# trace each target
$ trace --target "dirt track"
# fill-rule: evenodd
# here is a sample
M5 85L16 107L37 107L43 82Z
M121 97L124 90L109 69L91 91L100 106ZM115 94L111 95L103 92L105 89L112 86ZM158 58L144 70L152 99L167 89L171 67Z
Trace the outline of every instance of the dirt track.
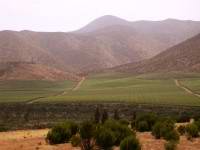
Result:
M193 95L199 98L200 98L200 94L194 93L193 91L186 87L181 84L180 81L179 82L176 78L174 81L177 87L181 88L182 89L189 94Z
M75 148L70 145L72 144L67 144L53 145L55 146L50 145L45 142L45 138L48 131L48 129L43 129L41 130L30 130L22 131L24 130L19 131L3 132L0 133L0 150L80 150L80 148ZM142 150L164 150L164 145L165 141L163 140L157 140L148 132L144 133L137 133L137 136L142 144ZM199 150L200 148L200 138L194 139L192 142L187 140L186 137L181 136L180 142L178 145L178 150ZM115 150L118 150L118 148L115 148Z
M87 78L83 77L82 78L80 82L79 80L79 82L76 86L76 87L71 90L74 91L78 90L85 80Z

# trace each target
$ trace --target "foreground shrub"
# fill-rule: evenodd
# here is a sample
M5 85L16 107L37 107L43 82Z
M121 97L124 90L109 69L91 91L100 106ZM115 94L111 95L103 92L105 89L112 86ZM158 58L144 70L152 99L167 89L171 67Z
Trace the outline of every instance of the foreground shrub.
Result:
M106 150L112 148L110 147L114 146L116 139L114 134L111 130L104 127L100 127L96 133L96 136L95 137L97 145L102 149Z
M75 147L80 146L81 142L81 140L80 135L73 135L70 140L73 147Z
M129 121L125 119L120 119L119 122L120 124L128 126L129 125Z
M8 129L6 126L0 124L0 132L4 132L9 130Z
M186 127L182 125L180 125L177 129L180 134L180 135L184 135L186 131Z
M81 149L84 150L91 150L93 149L95 145L94 140L91 139L94 137L95 131L95 127L92 122L88 121L86 121L82 123L80 128L81 144Z
M165 150L176 150L177 146L177 143L173 141L170 141L166 143L165 146Z
M56 125L58 126L53 127L51 131L49 131L46 138L49 143L52 144L59 144L63 143L68 142L71 137L71 132L69 128L65 126L61 125Z
M120 124L119 122L112 120L107 120L104 125L105 128L109 129L113 132L116 139L115 141L115 145L120 145L120 142L125 138L129 136L134 134L133 130L132 132L130 128L128 128L128 126Z
M162 136L165 139L170 141L171 140L178 141L179 139L179 135L175 129L175 125L173 121L174 120L168 119L164 119L166 120L159 121L154 125L152 131L152 135L156 136L155 137L155 138L160 139Z
M139 122L138 122L137 126L137 130L141 132L149 131L150 129L148 125L147 121L141 121Z
M200 133L200 119L194 122L195 124L198 128L198 129Z
M137 116L135 122L136 129L141 132L147 131L151 131L153 126L157 120L158 119L156 115L152 113L150 114L145 114Z
M173 130L172 130L167 133L166 132L164 136L163 136L165 140L172 141L179 141L180 137L177 131L175 129Z
M120 144L120 150L141 150L141 148L138 138L137 140L135 136L128 136L130 137L126 137Z
M198 132L198 128L196 124L192 123L193 124L188 124L186 127L186 132L189 137L198 137L199 136Z

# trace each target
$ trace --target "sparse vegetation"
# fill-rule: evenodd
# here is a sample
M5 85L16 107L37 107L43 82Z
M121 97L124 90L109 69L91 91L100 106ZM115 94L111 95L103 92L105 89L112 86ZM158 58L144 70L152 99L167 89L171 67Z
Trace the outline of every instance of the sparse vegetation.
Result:
M168 118L166 119L157 121L153 127L152 131L152 135L153 135L158 139L160 139L162 137L167 140L170 141L178 141L179 139L179 135L175 129L175 125L174 121Z
M128 136L130 137L126 137L121 143L120 146L120 150L141 150L141 146L138 139L137 138L133 136Z
M177 143L173 141L167 141L169 142L165 143L165 150L176 150L177 146Z
M73 147L77 147L81 145L81 140L80 135L76 134L78 135L73 135L70 140L71 143Z
M157 119L157 116L154 114L141 114L143 115L138 115L136 118L135 125L137 130L141 132L150 131L151 131L153 126L155 123Z
M184 125L180 125L177 130L178 130L178 131L180 135L184 135L186 131L186 127Z
M186 127L186 131L188 138L193 137L191 138L195 138L199 136L199 133L198 126L194 123L190 124L189 123Z

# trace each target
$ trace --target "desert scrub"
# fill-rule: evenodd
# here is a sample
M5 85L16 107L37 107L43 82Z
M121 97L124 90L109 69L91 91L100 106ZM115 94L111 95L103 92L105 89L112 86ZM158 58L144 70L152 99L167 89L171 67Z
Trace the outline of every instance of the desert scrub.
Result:
M141 146L138 139L134 136L131 136L127 137L123 140L122 141L120 144L120 150L141 150Z
M73 135L70 140L71 143L73 147L75 147L80 146L81 142L81 139L79 134L75 135Z

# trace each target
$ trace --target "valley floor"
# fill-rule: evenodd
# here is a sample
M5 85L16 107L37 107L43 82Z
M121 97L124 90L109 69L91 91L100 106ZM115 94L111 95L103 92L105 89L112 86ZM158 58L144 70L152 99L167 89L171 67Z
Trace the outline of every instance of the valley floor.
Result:
M0 149L3 150L78 150L81 148L75 148L70 145L71 144L50 145L46 143L45 138L46 135L48 131L48 129L44 129L40 130L26 130L16 131L4 132L0 133ZM165 141L163 140L157 140L148 132L144 132L146 133L137 133L137 136L142 144L142 150L164 150L164 145ZM192 141L188 141L185 136L181 136L180 142L178 145L178 149L176 150L199 150L200 148L200 138L195 139ZM117 150L120 148L115 148L115 150Z

